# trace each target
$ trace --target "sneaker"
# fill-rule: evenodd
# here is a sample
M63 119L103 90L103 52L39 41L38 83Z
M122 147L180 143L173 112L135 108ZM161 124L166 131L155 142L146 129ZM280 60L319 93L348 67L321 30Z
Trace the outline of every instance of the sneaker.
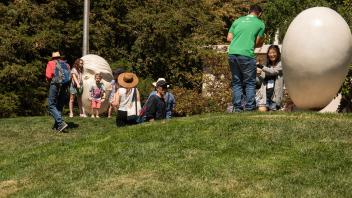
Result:
M70 113L69 116L71 119L73 117L73 113Z
M95 116L93 115L91 115L91 118L95 118Z
M62 132L64 129L68 127L68 124L64 122L62 122L61 125L59 125L57 129L59 131L57 132Z
M80 117L87 117L87 115L85 114L80 114Z
M57 125L55 124L52 126L52 130L57 131Z
M96 118L100 118L97 114Z

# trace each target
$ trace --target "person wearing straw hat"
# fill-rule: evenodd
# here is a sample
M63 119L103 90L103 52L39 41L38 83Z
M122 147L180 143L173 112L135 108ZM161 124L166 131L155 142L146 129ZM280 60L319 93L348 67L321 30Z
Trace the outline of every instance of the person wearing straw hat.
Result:
M134 124L137 124L137 121L141 107L140 102L140 95L138 90L136 87L139 81L138 77L133 73L128 72L124 72L117 77L117 81L120 87L117 90L114 97L114 102L111 104L119 110L117 111L116 124L118 126L122 126Z
M172 117L173 109L175 108L176 102L174 95L168 90L169 86L168 84L167 87L166 91L164 95L164 99L166 103L166 119L171 119ZM157 94L156 88L156 84L161 81L165 81L166 82L165 78L158 78L158 80L157 81L152 83L152 84L155 88L155 90L151 92L149 96L148 95L148 99L153 95Z
M62 112L63 108L64 105L67 100L67 96L68 94L67 92L69 84L62 84L54 82L55 75L55 71L57 64L66 66L64 67L69 70L70 68L69 64L65 61L63 60L63 56L60 55L60 52L53 52L52 55L51 60L47 63L46 70L46 79L50 84L48 98L48 110L50 115L54 118L55 122L53 127L52 128L58 132L61 132L68 127L68 125L64 120L62 116Z

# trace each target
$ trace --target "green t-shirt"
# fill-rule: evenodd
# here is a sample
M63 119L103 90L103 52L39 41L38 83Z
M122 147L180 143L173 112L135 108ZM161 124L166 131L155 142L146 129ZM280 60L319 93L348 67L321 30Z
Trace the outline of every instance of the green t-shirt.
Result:
M230 44L228 54L233 54L246 56L255 58L254 49L257 36L258 37L262 37L264 36L265 24L259 19L256 16L252 15L248 15L246 16L241 17L234 21L229 31L229 33L233 33L233 39Z

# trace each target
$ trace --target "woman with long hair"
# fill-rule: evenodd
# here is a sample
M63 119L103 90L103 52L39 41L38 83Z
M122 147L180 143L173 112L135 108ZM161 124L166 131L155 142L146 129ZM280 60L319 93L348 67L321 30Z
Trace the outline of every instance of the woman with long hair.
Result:
M261 84L260 88L257 93L258 106L263 106L265 105L268 110L274 111L280 108L282 104L281 104L283 96L283 89L284 85L282 69L281 60L281 55L279 46L275 45L271 45L268 49L267 56L267 61L266 65L257 65L257 76Z
M84 61L81 59L76 59L74 63L73 67L71 71L71 79L70 92L70 96L69 107L70 113L69 117L73 117L73 111L75 96L77 97L77 101L79 109L80 115L80 117L86 117L86 115L84 109L82 105L83 82L82 78L83 74L83 69Z

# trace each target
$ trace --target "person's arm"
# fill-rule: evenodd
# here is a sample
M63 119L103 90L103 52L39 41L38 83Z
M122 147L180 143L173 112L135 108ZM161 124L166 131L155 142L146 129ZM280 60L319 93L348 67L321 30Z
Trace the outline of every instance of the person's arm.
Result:
M265 74L265 76L276 76L282 73L282 66L280 61L276 66L272 67L274 66L270 67L264 66L262 69L262 70Z
M70 69L71 69L70 65L66 62L68 61L64 61L66 64L69 70Z
M255 47L258 48L262 47L264 43L264 36L262 37L257 37L256 40Z
M233 33L229 32L227 36L227 41L230 42L232 41L233 37Z
M171 106L172 110L174 109L176 105L176 101L174 96L171 92L170 94L171 101L172 103L172 108Z
M136 87L136 92L137 102L140 102L141 101L140 94L137 88Z
M146 120L150 121L154 121L155 117L156 109L156 98L154 98L158 96L153 96L151 97L150 97L145 105L146 105Z
M93 98L92 97L93 93L92 93L94 89L94 87L95 86L91 85L89 91L89 98L87 99L92 100Z
M120 99L120 95L119 92L116 92L114 96L113 102L111 103L112 105L113 106L117 108L119 108Z
M229 30L227 37L227 41L230 42L233 40L234 34L234 30L237 24L237 20L235 20L232 24Z
M265 25L266 24L262 23L257 36L256 39L255 47L257 47L258 48L263 46L265 38L265 33L264 35L265 29Z
M116 82L112 81L108 84L107 89L108 90L112 90L115 84L115 83Z
M102 102L104 102L106 98L106 93L104 84L102 84L101 87L102 94L101 99Z
M73 73L72 76L72 78L75 83L78 89L79 87L80 89L80 83L78 81L77 74Z
M54 70L56 65L54 61L50 61L47 63L46 70L46 79L49 83L50 82L54 75Z

